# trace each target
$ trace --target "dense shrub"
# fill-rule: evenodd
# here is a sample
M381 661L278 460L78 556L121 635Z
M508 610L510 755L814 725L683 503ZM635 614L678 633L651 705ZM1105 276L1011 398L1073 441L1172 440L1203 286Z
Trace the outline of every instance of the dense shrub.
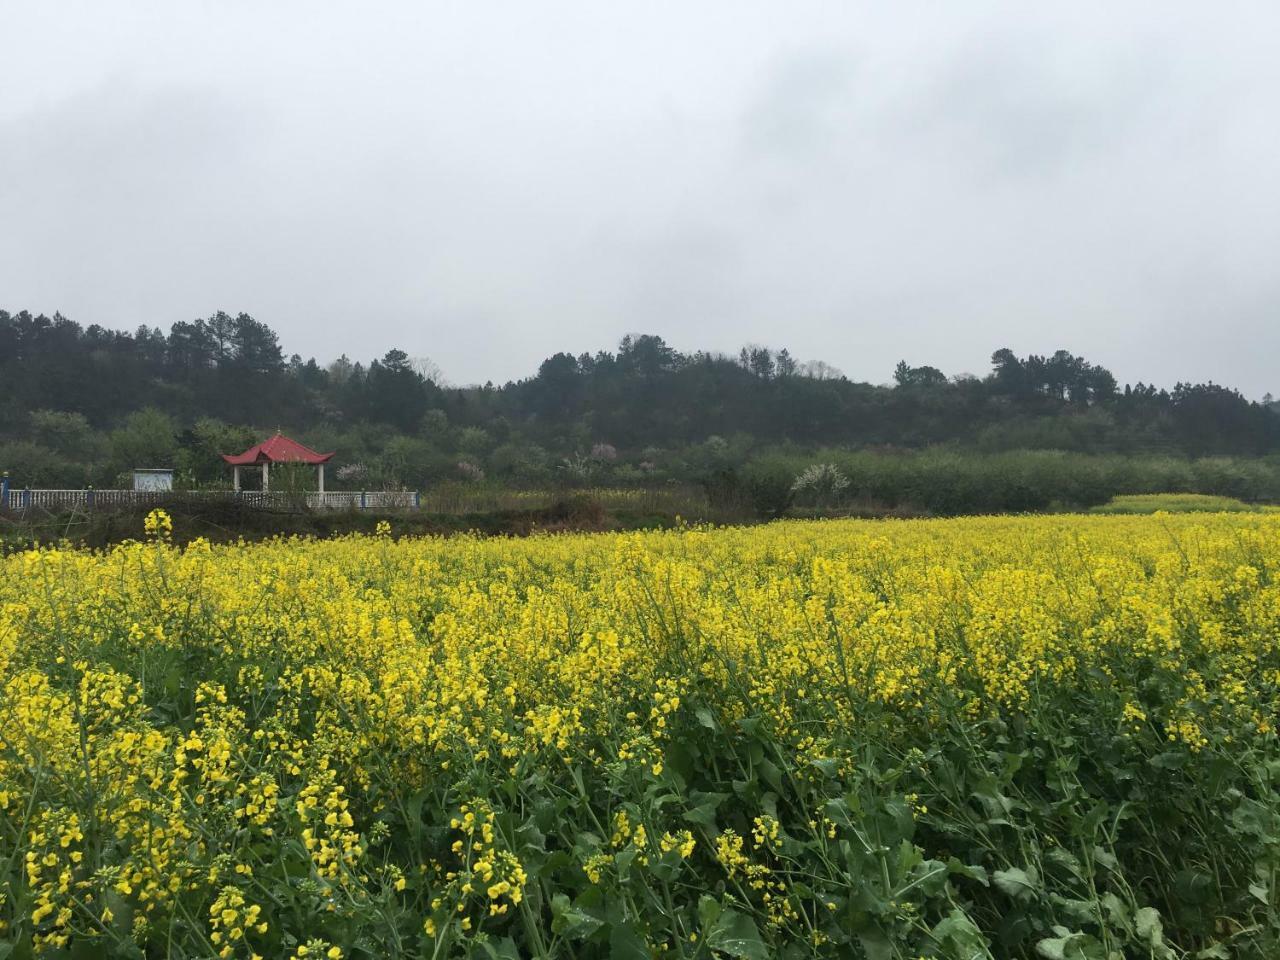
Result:
M814 454L774 452L749 465L744 475L761 479L791 475L793 485L815 462L828 463L850 482L841 495L841 500L880 504L887 508L908 507L940 515L1041 511L1052 507L1089 508L1122 494L1161 493L1201 493L1234 497L1249 501L1280 501L1280 463L1264 459L1218 457L1193 460L1165 457L1138 457L1080 454L1057 451L1018 451L987 454L943 448L920 451L856 451L825 449ZM766 502L776 511L782 500L780 496ZM779 515L762 509L761 516Z

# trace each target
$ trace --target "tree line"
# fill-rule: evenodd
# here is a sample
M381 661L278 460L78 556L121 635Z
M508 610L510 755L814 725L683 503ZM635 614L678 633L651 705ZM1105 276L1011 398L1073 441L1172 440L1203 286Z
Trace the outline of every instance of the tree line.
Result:
M0 466L28 485L112 485L133 466L173 466L187 484L216 484L227 479L217 453L239 450L278 427L316 448L336 451L336 486L420 486L450 478L524 484L697 480L764 454L830 447L865 450L947 448L991 452L1031 449L1129 455L1262 457L1280 453L1280 404L1250 401L1235 390L1212 383L1179 383L1169 390L1142 383L1121 385L1109 370L1065 351L1021 357L998 348L985 376L949 376L937 367L898 363L888 384L858 383L823 361L800 362L787 350L750 345L735 356L705 351L681 353L655 335L626 336L615 351L552 354L527 378L499 385L443 386L429 364L395 348L376 359L325 362L285 354L274 330L247 314L218 313L162 329L144 326L131 333L79 324L65 317L0 311Z

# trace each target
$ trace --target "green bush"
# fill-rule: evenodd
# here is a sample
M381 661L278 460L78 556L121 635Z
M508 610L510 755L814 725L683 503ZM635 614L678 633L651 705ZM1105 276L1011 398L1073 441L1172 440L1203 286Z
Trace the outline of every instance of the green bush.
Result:
M1089 512L1100 514L1124 514L1128 515L1149 514L1157 512L1179 513L1196 512L1258 512L1261 508L1230 497L1198 494L1141 494L1116 496L1106 504L1093 507Z
M1280 463L1268 460L1221 457L1192 460L1158 456L1096 455L1039 450L981 453L950 448L934 448L921 451L888 451L824 449L813 452L770 451L751 463L739 474L722 470L708 491L724 486L724 477L736 476L751 489L733 494L749 500L761 516L778 516L791 505L782 488L785 476L793 481L815 462L832 464L851 482L842 495L843 501L879 505L888 510L903 508L947 516L1003 512L1035 512L1059 506L1081 510L1104 504L1120 494L1194 493L1230 497L1252 502L1280 500Z

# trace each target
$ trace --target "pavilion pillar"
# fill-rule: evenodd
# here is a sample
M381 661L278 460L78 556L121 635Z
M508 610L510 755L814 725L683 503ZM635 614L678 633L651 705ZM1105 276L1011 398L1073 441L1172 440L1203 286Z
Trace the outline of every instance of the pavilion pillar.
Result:
M233 465L233 489L235 492L239 492L241 488L240 465Z
M269 491L269 462L264 460L261 467L262 477L262 490L264 493Z
M324 493L325 467L325 463L318 463L318 491L321 495Z

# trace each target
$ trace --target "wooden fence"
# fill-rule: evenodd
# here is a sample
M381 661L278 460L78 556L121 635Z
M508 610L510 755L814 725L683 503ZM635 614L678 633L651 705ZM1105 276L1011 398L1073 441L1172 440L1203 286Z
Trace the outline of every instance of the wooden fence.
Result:
M266 509L285 509L301 507L318 510L396 510L419 509L420 497L417 491L335 491L298 493L247 491L141 491L117 489L35 489L0 487L0 510L23 511L34 509L50 511L74 508L89 510L141 505L160 506L169 501L234 501Z

